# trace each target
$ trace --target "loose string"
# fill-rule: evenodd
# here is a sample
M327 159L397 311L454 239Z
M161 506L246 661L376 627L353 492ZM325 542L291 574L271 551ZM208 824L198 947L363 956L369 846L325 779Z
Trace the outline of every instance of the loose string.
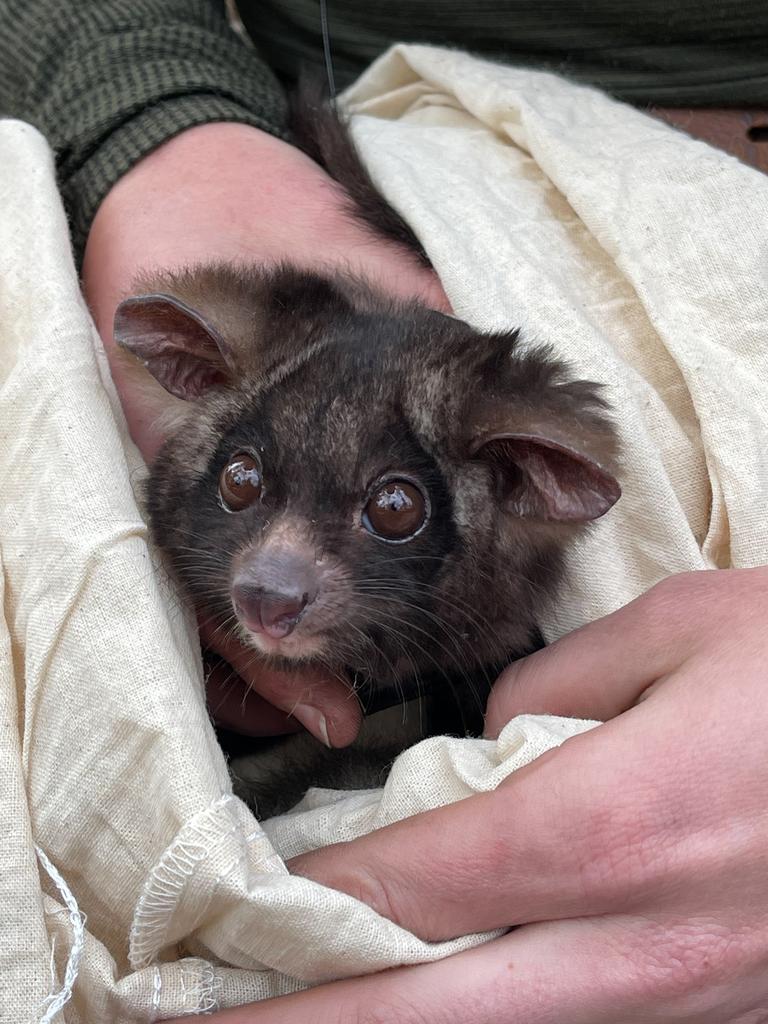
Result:
M320 12L325 64L328 82L330 99L333 104L336 98L336 90L332 62L327 10L327 0L320 0Z
M58 890L68 910L72 932L72 944L65 971L63 988L57 993L53 993L47 997L44 1004L45 1011L37 1024L52 1024L54 1019L71 997L78 973L85 940L85 920L70 889L62 876L40 847L35 846L35 851L39 860Z

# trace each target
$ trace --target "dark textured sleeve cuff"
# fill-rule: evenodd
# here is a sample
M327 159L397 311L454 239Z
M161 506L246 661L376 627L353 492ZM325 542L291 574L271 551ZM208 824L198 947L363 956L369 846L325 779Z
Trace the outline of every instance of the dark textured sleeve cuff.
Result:
M100 204L112 186L143 156L186 129L197 125L223 121L244 123L284 138L283 118L275 116L273 111L258 112L227 98L211 94L201 93L164 99L142 109L129 119L114 127L87 156L66 174L60 173L60 186L69 218L77 262L81 262L90 227Z
M283 91L255 49L243 42L227 24L223 2L213 0L97 0L63 3L41 0L35 3L0 3L11 29L0 43L0 103L3 112L31 121L46 135L55 151L60 185L70 222L79 263L96 209L112 186L143 156L186 128L216 121L233 121L248 124L281 137L286 137L286 106Z

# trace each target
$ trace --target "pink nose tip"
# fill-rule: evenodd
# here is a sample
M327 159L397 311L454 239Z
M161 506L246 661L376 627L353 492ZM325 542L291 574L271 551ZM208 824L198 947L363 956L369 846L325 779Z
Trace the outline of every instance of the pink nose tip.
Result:
M282 639L292 632L305 608L310 602L310 597L307 593L299 594L284 594L266 591L262 588L246 583L237 583L232 590L236 608L248 627L254 632L265 634L275 639Z

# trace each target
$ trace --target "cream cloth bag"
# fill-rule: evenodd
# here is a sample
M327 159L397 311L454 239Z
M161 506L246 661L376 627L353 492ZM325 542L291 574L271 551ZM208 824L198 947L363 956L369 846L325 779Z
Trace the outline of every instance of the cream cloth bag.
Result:
M0 537L2 604L0 623L0 1020L128 1023L230 1006L326 980L439 957L487 937L426 944L350 898L287 874L284 858L496 785L509 772L592 723L524 717L509 725L498 742L432 739L402 755L384 792L309 795L304 811L261 826L231 794L225 764L205 712L198 646L190 623L155 565L132 486L144 470L126 432L97 340L79 292L47 144L31 127L0 122ZM400 45L381 58L348 94L356 138L383 191L410 220L426 244L457 314L485 329L523 324L529 338L549 341L585 375L608 383L627 446L623 499L571 560L570 584L545 630L550 638L621 605L670 572L767 562L768 420L768 178L604 96L545 74L504 68L440 49Z

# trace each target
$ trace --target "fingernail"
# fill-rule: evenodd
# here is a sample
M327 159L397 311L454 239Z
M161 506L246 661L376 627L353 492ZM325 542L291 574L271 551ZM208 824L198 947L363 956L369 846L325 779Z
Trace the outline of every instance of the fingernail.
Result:
M293 710L292 715L310 732L318 739L322 741L328 748L332 748L329 738L327 722L325 717L320 710L309 705L298 704Z

